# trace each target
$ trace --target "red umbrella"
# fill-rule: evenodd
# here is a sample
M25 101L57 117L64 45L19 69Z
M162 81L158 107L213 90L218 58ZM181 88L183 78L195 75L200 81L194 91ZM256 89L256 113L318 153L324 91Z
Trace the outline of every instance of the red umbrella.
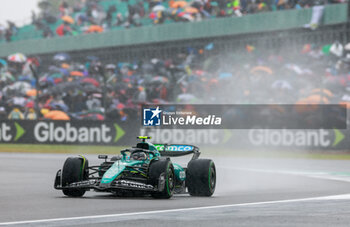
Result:
M34 106L34 101L31 101L27 103L26 106L28 108L33 108Z
M80 81L83 83L89 83L97 87L99 87L99 85L100 85L98 81L97 81L93 78L85 78Z

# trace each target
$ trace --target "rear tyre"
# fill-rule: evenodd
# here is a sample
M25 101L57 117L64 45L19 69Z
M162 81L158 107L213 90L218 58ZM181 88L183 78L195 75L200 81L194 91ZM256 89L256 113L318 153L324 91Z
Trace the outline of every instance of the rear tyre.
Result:
M152 185L158 185L158 188L161 188L160 191L152 193L151 194L152 197L157 198L167 199L172 197L174 192L175 184L175 179L174 168L170 160L168 159L164 159L166 160L161 160L153 161L150 166L149 173L149 183ZM164 178L164 185L159 184L160 180L160 178Z
M77 182L88 179L88 160L82 157L71 157L67 158L63 166L62 171L62 185L63 187L67 186L72 183ZM86 190L84 189L63 189L63 194L68 196L71 197L80 197L84 195Z
M186 185L188 189L189 194L193 196L212 196L215 190L216 182L216 170L215 165L213 161L209 159L196 159L198 160L193 160L189 162L187 169L186 176Z

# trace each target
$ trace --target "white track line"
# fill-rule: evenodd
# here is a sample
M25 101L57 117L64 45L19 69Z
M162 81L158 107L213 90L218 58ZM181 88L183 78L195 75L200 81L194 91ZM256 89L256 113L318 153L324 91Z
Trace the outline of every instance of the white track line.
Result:
M189 211L194 211L210 209L215 209L235 207L253 206L273 204L286 203L302 202L322 200L336 200L343 199L350 200L350 194L342 194L340 195L328 196L297 199L283 200L272 201L258 202L246 203L234 204L211 206L198 207L188 208L172 209L164 210L160 210L140 212L127 213L115 214L102 215L84 216L78 217L56 218L50 219L30 220L24 221L6 222L0 223L0 226L9 225L15 225L36 224L40 224L67 221L92 220L90 219L104 219L105 222L107 218L111 218L132 216L141 215L148 215L164 213L184 212Z
M328 180L340 181L345 182L350 182L350 176L346 176L338 175L340 176L334 175L332 175L331 172L313 172L299 171L279 170L272 170L274 169L269 170L265 169L245 168L225 167L226 169L237 170L266 173L281 174L285 174L299 176L314 178Z

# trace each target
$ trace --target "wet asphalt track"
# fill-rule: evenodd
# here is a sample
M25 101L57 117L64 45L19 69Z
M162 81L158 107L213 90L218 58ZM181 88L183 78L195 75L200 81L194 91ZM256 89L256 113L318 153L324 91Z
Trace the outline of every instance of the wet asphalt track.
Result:
M0 153L0 224L14 222L18 225L22 224L26 226L114 226L118 225L129 226L141 225L146 226L255 226L350 226L350 195L331 197L335 195L350 194L350 161L320 160L303 160L236 158L213 157L217 168L217 190L212 198L192 197L186 195L178 195L169 200L156 200L148 197L128 198L115 197L109 194L92 192L87 192L83 198L67 198L59 191L53 190L53 180L56 172L62 165L67 155L47 154L20 154ZM95 164L99 163L95 155L87 155L90 163ZM37 220L30 222L20 221ZM186 161L181 159L180 163Z

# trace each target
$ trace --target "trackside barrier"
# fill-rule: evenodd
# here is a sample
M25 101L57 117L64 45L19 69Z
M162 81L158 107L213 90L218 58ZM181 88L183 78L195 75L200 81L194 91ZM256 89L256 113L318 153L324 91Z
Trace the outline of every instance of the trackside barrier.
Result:
M92 145L130 145L131 143L135 143L135 139L139 131L139 125L133 122L127 122L93 121L43 121L21 120L10 120L6 121L1 121L0 126L0 143L15 143L38 144L69 144Z
M135 143L136 136L141 135L152 136L151 142L158 142L172 144L192 144L200 146L209 146L237 148L290 148L313 149L338 150L350 150L350 130L340 130L336 129L328 130L264 130L260 129L244 130L233 130L221 129L223 130L181 129L160 129L156 127L140 128L139 121L123 122L101 121L43 121L21 120L9 120L0 122L0 143L46 144L112 145L131 145Z
M340 130L336 129L330 130L264 130L260 129L246 130L206 130L194 129L190 130L172 129L142 128L141 129L139 134L151 136L153 142L184 144L192 144L200 146L208 146L223 147L235 149L248 148L255 149L268 148L305 149L344 150L350 150L350 130Z

